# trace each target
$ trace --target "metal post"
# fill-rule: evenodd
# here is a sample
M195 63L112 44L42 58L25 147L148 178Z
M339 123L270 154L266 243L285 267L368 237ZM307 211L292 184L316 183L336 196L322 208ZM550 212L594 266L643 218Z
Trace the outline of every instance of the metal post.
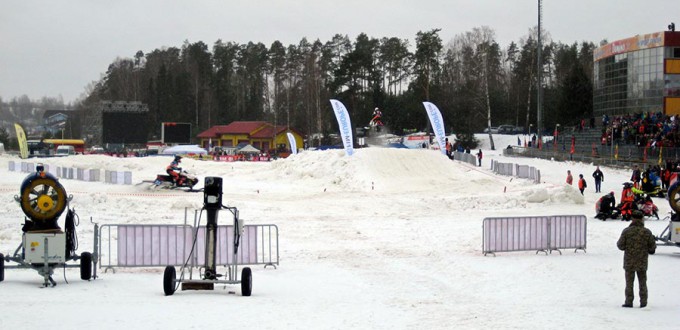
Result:
M538 139L541 140L542 136L541 130L542 114L542 101L541 97L542 87L542 71L541 50L542 46L541 39L541 31L542 9L542 0L538 0L538 20L537 53L537 131Z

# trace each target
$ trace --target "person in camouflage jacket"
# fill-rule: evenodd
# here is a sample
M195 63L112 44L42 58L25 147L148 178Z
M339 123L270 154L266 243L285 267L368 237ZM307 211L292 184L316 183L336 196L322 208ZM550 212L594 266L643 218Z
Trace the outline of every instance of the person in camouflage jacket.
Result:
M640 308L646 307L647 303L648 294L646 282L646 273L648 266L648 255L655 253L656 246L655 239L650 230L644 227L643 216L642 212L638 211L634 211L632 215L632 223L626 228L622 232L616 246L624 252L624 265L626 286L625 289L625 301L622 307L633 307L634 293L633 286L636 273L639 283Z

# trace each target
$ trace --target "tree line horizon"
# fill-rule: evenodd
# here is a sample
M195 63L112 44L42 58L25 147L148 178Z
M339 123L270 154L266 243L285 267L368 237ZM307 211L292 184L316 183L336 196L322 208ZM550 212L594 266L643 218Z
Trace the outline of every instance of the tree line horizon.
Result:
M21 122L35 115L35 109L70 109L79 111L83 127L92 124L88 119L101 101L137 101L147 104L149 109L148 138L152 140L160 137L160 122L188 122L193 124L192 132L197 134L215 125L226 125L234 121L265 121L278 126L291 126L308 136L319 133L326 136L339 130L329 100L337 99L346 105L354 127L367 127L375 107L382 109L384 122L393 133L428 130L428 119L421 102L429 101L437 105L443 116L447 134L470 136L488 126L507 124L529 128L536 127L537 59L537 28L532 28L517 41L503 48L497 43L494 29L484 26L458 34L445 45L439 36L440 29L417 32L413 48L409 40L393 37L373 38L361 32L352 42L347 35L337 34L327 41L301 39L299 43L286 46L276 40L268 47L261 43L214 42L211 50L204 41L186 42L180 47L162 47L146 53L140 50L131 57L115 58L101 78L87 86L83 98L65 106L59 98L44 97L36 102L24 95L4 103L0 98L0 120ZM546 31L542 32L542 126L548 131L557 125L572 126L583 118L591 118L593 111L592 87L594 42L566 44L550 40ZM84 132L76 131L71 138L83 138Z

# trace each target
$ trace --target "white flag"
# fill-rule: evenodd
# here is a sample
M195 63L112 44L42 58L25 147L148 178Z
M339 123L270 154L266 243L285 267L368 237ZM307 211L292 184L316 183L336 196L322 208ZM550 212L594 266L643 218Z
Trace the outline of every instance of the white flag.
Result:
M292 154L297 154L297 150L296 141L293 134L291 132L287 132L287 135L288 139Z
M339 101L334 99L330 99L335 115L339 125L339 128L343 144L347 155L350 156L353 154L353 139L351 122L347 111L344 105Z
M422 102L426 110L435 135L435 137L439 145L442 154L446 155L445 134L444 124L442 116L440 111L437 106L430 102Z

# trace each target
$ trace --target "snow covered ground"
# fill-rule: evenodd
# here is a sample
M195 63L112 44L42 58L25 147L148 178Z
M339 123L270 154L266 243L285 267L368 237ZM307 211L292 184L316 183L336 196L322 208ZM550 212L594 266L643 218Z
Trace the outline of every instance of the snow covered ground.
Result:
M162 268L118 269L90 282L80 281L78 269L70 269L57 271L55 288L39 289L43 279L33 270L5 270L5 281L0 284L0 329L16 329L40 326L61 329L91 328L104 329L166 329L214 327L268 329L447 329L456 328L583 329L680 328L675 320L680 307L679 292L680 248L659 246L648 271L649 305L646 309L621 309L624 298L623 253L616 248L616 241L628 222L594 220L594 204L601 194L595 194L591 175L595 168L592 164L502 157L499 151L490 151L485 136L481 135L485 155L482 168L448 160L437 151L375 148L360 149L350 158L341 150L311 151L268 163L225 163L185 160L181 166L200 175L224 177L224 204L237 207L248 224L277 224L280 234L280 268L253 267L253 296L242 297L238 286L217 287L216 291L180 291L167 298L162 291ZM100 224L182 224L185 208L201 208L203 194L168 191L149 192L144 185L128 186L60 179L67 192L74 196L72 204L82 220L78 228L79 252L92 251L93 239L89 217ZM498 253L496 257L482 255L482 220L489 216L580 214L588 216L588 253L568 251L548 255L525 252ZM26 174L8 171L7 161L18 160L6 155L0 157L0 253L11 254L21 240L22 211L13 198ZM171 161L167 156L123 159L92 155L48 159L47 164L133 171L133 182L154 178ZM541 170L542 184L495 175L489 171L490 159L533 166ZM630 177L630 171L604 167L603 193L615 190L618 201L622 183ZM589 186L583 198L575 187L564 185L567 170L586 176ZM516 144L517 136L493 136L499 149ZM657 236L669 222L650 220L645 223ZM662 218L671 210L665 199L656 199Z

